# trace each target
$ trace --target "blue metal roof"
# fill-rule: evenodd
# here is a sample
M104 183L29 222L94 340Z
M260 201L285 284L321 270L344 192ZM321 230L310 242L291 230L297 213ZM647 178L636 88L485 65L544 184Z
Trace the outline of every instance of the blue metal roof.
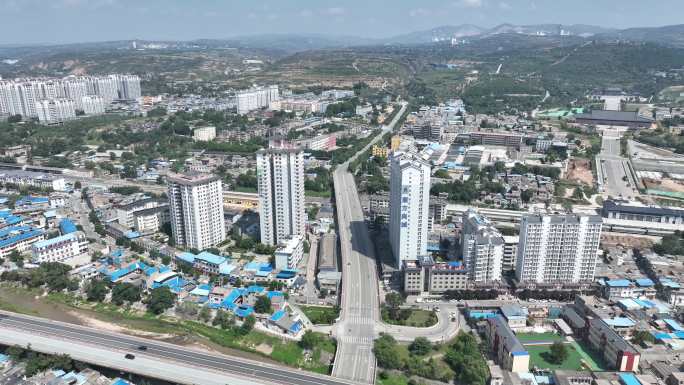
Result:
M60 231L64 234L72 233L77 231L77 227L70 219L66 218L64 218L59 222Z
M283 270L276 275L276 278L281 279L288 279L292 278L297 275L296 271Z
M646 278L641 278L636 280L636 284L640 287L649 287L654 286L654 282L650 279Z
M75 234L71 233L70 233L53 238L39 241L34 243L32 246L34 248L41 248L48 247L52 245L64 242L69 241L75 240L76 238Z
M245 305L239 305L234 311L235 315L241 318L247 317L248 316L254 312L254 311L253 307Z
M256 285L252 285L247 288L247 292L250 293L261 293L265 291L265 288L262 286Z
M625 385L642 385L640 381L638 380L634 374L621 372L619 375L621 383Z
M629 280L625 279L616 279L614 280L609 280L605 281L608 286L613 287L629 287L631 283Z
M607 318L602 320L607 324L611 326L618 327L630 327L635 325L635 322L629 318L625 317L616 317L612 318Z
M208 263L218 265L226 261L226 258L221 256L216 255L212 253L205 251L204 251L194 257L197 259L199 259L204 261Z
M274 322L275 322L281 319L286 314L285 311L281 310L278 310L271 315L270 320Z
M0 247L5 247L19 242L25 240L40 236L44 234L42 230L29 226L13 226L0 230Z
M303 326L301 322L302 321L298 321L294 323L293 323L289 330L291 332L296 334L297 333L301 330Z
M179 259L187 263L193 264L194 263L195 255L191 253L187 252L184 252L176 256L176 259Z
M674 331L684 331L684 329L676 320L672 319L664 319L664 322Z

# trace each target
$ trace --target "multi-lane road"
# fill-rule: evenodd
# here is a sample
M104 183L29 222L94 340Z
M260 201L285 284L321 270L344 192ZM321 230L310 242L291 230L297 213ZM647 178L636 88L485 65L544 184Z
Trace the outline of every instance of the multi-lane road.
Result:
M622 133L620 130L604 129L602 139L602 148L599 157L599 177L602 178L601 183L606 194L615 197L620 197L632 199L638 194L633 178L629 169L629 160L621 156L621 145L620 140Z
M392 131L406 109L406 103L401 108L389 125L383 127L382 132L353 157L343 164L339 165L333 175L337 214L337 226L340 238L342 262L342 283L340 320L334 329L338 344L333 373L334 377L366 383L373 383L375 378L376 361L372 350L376 324L380 321L378 290L378 278L373 244L370 238L359 199L354 178L348 171L348 164L376 143L388 132Z
M67 353L77 360L183 384L195 384L212 385L216 384L249 385L259 384L270 385L351 385L356 383L346 380L263 363L194 349L146 339L33 317L0 311L0 343L9 344L22 344L31 343L32 349L49 353ZM123 357L128 353L133 354L135 358L130 360ZM143 345L147 347L144 352L137 348Z

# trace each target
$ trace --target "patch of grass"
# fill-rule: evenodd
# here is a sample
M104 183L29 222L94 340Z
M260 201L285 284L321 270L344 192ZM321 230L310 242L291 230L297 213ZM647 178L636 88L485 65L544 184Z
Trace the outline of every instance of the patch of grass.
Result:
M382 313L383 321L389 324L406 326L419 327L429 327L437 324L438 320L437 316L433 311L417 309L410 309L407 317L400 320L395 320L389 317L389 314L387 310L383 310Z
M378 376L377 383L379 385L408 385L409 381L409 378L402 374L396 374L384 372Z
M332 193L328 190L324 191L322 191L305 190L305 196L312 197L326 198L330 198Z
M568 357L562 364L557 364L547 361L550 354L550 345L538 346L525 346L530 355L530 369L536 367L555 370L557 369L572 370L582 370L583 368L581 362L582 357L572 345L567 344L568 352Z
M520 341L520 342L524 344L527 342L534 342L538 341L549 342L559 341L563 340L563 337L555 333L551 332L546 332L544 333L517 333L516 336Z
M312 323L317 324L332 324L337 317L339 317L339 308L335 307L304 306L298 306L302 311Z
M273 346L273 351L270 357L279 362L281 362L289 366L299 366L303 356L303 349L293 342L286 343L280 343Z

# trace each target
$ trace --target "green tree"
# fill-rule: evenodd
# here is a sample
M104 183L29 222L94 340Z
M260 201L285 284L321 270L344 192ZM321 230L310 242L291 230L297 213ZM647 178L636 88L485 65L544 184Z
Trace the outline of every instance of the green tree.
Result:
M404 304L405 298L399 293L387 293L385 297L385 303L389 311L389 314L392 319L397 320L399 317L400 306Z
M375 340L373 349L378 365L387 369L399 369L403 367L403 363L399 352L397 343L392 336L383 333L379 338Z
M176 295L171 292L169 288L165 286L161 286L152 290L149 296L146 301L147 307L150 312L154 314L161 314L173 306L176 300Z
M100 302L104 301L109 290L108 286L104 281L96 279L97 280L92 280L88 282L85 289L86 295L88 301L96 302Z
M246 317L241 326L239 330L241 335L245 335L250 334L248 333L252 331L256 322L256 318L252 315L248 315L250 316Z
M208 306L203 306L200 311L199 314L199 319L204 322L209 322L210 319L211 321L211 311Z
M455 379L458 384L480 385L485 385L489 376L488 368L483 356L480 351L476 340L474 336L470 334L460 331L451 346L449 346L444 358L445 362L451 367L456 374Z
M424 337L417 337L409 346L408 348L411 353L415 355L422 356L427 354L432 350L432 345L428 339Z
M263 295L264 296L259 296L256 301L254 306L254 310L258 313L263 314L272 312L272 306L271 301L267 296Z
M561 364L567 359L569 354L568 349L564 343L560 341L556 341L550 346L549 351L549 361L555 364Z
M313 350L321 341L321 336L311 330L306 330L299 344L303 349Z
M223 329L229 329L235 324L235 320L233 316L224 310L218 309L214 318L211 325L218 326Z
M11 251L9 255L9 259L10 261L15 263L18 267L23 267L24 263L24 259L23 255L17 250L15 249Z
M112 289L112 294L111 301L117 305L121 306L124 302L133 303L140 301L141 297L141 291L140 287L132 284L132 283L125 282L116 284Z

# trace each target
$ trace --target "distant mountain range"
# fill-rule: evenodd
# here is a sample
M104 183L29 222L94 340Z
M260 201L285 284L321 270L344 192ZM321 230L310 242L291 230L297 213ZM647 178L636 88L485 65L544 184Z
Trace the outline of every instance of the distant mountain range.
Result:
M299 35L262 35L238 37L225 40L254 48L274 48L290 51L298 51L312 49L348 47L352 46L396 44L401 45L413 45L464 40L475 41L479 39L506 34L515 34L525 36L571 36L579 38L602 40L624 40L648 42L684 47L684 24L671 26L618 29L607 28L599 26L579 24L568 25L558 24L545 24L525 25L503 24L490 28L486 28L471 24L463 24L451 26L442 26L426 30L412 32L387 38L372 39L351 36Z
M613 29L590 25L576 24L572 25L552 24L519 25L502 24L489 29L471 24L461 24L436 27L428 30L417 31L386 38L367 38L352 36L313 34L271 34L238 36L224 39L204 39L189 41L159 41L137 40L135 46L139 49L176 49L199 48L232 48L265 49L283 54L318 49L382 45L415 45L466 40L474 44L479 40L501 35L513 34L522 37L553 37L568 36L574 39L614 40L625 40L637 42L650 42L684 48L684 24L667 26L620 29ZM29 50L37 49L42 50L109 48L121 49L134 46L132 41L124 41L34 46ZM27 47L16 45L0 46L0 55L3 51L14 53L24 51Z

